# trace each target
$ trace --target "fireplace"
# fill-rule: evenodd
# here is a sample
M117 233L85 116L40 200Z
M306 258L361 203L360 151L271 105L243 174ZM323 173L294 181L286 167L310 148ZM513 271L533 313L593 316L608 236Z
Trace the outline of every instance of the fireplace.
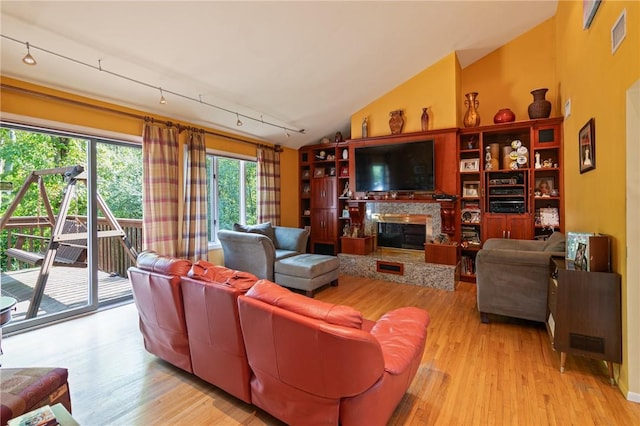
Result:
M431 235L432 222L430 215L408 214L384 213L375 213L371 216L375 224L375 230L377 238L377 246L380 247L417 250L424 250L424 244L430 239Z

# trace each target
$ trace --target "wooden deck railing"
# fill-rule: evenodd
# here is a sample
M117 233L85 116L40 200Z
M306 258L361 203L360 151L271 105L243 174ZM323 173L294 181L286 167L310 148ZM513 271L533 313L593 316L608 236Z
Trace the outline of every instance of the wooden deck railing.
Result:
M98 238L98 267L101 271L126 277L128 268L134 264L127 252L121 244L118 237ZM2 253L15 244L16 234L21 234L45 237L49 237L51 228L46 218L28 217L12 217L8 222L5 228L7 235L7 246L1 249ZM117 219L133 248L139 253L142 248L142 219ZM22 249L32 252L41 252L46 250L47 241L41 238L26 238ZM7 270L32 269L33 265L7 257ZM98 217L98 230L110 229L106 219ZM86 223L86 217L77 217L81 222ZM75 219L69 215L68 219Z

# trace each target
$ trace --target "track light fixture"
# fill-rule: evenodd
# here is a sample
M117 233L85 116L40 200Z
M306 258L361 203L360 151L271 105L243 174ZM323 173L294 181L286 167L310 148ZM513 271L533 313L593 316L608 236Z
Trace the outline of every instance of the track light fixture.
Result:
M22 58L22 62L28 65L33 66L37 64L36 60L34 58L30 53L30 47L29 42L26 42L27 54Z
M96 70L127 81L136 84L160 91L160 98L159 103L163 105L167 104L164 93L169 93L177 97L211 107L230 114L235 114L237 119L236 126L241 127L244 123L241 121L239 112L235 111L204 101L201 94L197 98L172 91L167 90L149 83L121 74L106 69L102 67L101 60L98 60L98 66L90 64L38 46L32 46L28 43L0 33L0 37L7 39L20 44L26 45L27 53L22 60L26 65L36 65L36 61L30 53L30 47L64 60ZM282 129L285 133L286 137L290 137L290 132L304 134L306 129L294 129L289 127L264 120L262 115L257 118L242 114L242 118L260 123L266 125Z

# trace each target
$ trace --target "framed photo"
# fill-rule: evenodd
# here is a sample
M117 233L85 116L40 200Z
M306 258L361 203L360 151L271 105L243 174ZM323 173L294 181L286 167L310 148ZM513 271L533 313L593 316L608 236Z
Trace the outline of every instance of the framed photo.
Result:
M551 176L552 177L541 177L535 179L535 184L534 195L537 197L544 197L557 196L558 194L555 185L555 178Z
M601 0L583 0L583 29L587 29L590 27L596 13L600 5Z
M336 169L335 167L331 167L329 171L329 175L331 176L335 176L336 174Z
M479 181L467 181L463 183L463 192L462 196L465 197L479 197Z
M540 208L540 225L544 227L556 227L560 226L559 219L559 214L558 209L553 207L547 208Z
M582 173L595 169L595 119L591 118L579 131L579 167L580 173Z
M318 178L320 177L324 177L325 173L325 172L324 168L320 167L314 170L314 177Z
M305 178L309 178L310 176L310 170L308 169L304 169L302 172L302 176L303 180Z
M479 171L479 158L475 158L473 159L462 159L460 162L460 171L463 172Z
M310 192L310 186L307 182L305 185L304 183L303 192L305 194L309 194Z
M340 175L344 177L347 176L349 176L349 170L348 166L345 166L341 167Z

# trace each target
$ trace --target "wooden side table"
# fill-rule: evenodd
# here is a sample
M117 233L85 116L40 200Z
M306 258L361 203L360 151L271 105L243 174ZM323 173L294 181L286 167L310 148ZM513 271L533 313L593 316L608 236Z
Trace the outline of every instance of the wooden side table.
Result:
M566 354L580 355L600 360L607 361L611 384L615 385L612 363L621 363L622 359L621 294L621 278L619 274L608 272L592 272L573 269L573 263L562 258L552 257L550 261L550 272L547 303L548 311L546 323L552 347L561 354L560 371L565 372Z

